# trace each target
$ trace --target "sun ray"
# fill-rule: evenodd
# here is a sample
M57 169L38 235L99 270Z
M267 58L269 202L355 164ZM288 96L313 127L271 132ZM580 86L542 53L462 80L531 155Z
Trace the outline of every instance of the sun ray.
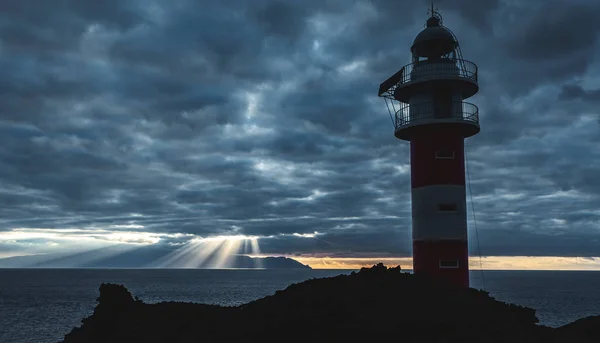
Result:
M240 248L242 244L242 240L238 239L227 239L220 250L217 252L215 257L216 259L215 263L213 264L213 268L220 269L226 268L230 268L234 259L236 254L238 253Z
M151 263L150 265L158 268L170 268L175 267L181 264L182 260L186 258L194 250L198 249L199 242L190 241L190 242L184 245L180 248L176 250L161 258L155 262Z
M223 241L213 241L201 242L198 246L195 255L191 257L186 265L187 268L201 268L207 264L218 252L222 248L225 243L224 239Z
M248 254L250 247L249 249L249 244L250 244L248 239L244 239L243 242L243 246L241 250L241 253L244 254Z
M249 240L251 247L251 254L256 256L260 254L260 250L258 240L257 238L252 238ZM264 266L263 261L259 258L255 258L253 259L255 268L260 268L261 270Z
M237 236L219 236L217 237L197 238L190 241L176 250L161 258L155 262L149 265L149 267L167 268L196 268L219 269L230 268L235 266L236 255L256 255L260 253L257 237ZM255 268L263 268L260 259L253 259Z
M133 245L117 244L105 244L104 246L95 248L80 249L74 250L54 256L50 259L45 259L28 266L29 267L52 267L77 268L86 267L103 260L134 250L139 247Z

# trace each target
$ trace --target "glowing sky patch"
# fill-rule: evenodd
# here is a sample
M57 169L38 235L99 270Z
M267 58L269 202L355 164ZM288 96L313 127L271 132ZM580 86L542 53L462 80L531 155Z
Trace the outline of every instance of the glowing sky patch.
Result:
M338 72L344 74L348 74L357 73L361 72L362 68L364 68L366 64L365 61L353 61L351 62L343 65L339 67L338 68Z
M179 234L164 234L152 232L124 231L117 231L106 229L79 229L75 228L67 229L22 228L17 228L9 231L0 232L0 242L10 242L16 244L22 244L44 240L49 240L69 247L69 245L79 246L79 247L87 245L94 246L100 244L122 244L145 245L155 244L161 241L161 238L170 237L182 237L187 235ZM124 225L121 227L132 228L131 225ZM133 227L140 227L135 224Z
M255 163L254 168L265 176L271 178L275 180L281 184L295 184L299 181L294 175L297 169L295 164L283 161L270 160L264 159L260 159Z
M246 111L246 119L251 119L257 114L257 110L261 100L261 98L260 94L256 93L252 93L248 92L246 95L247 106Z
M316 231L312 233L302 233L304 234L297 233L293 233L293 236L305 238L314 238L319 235L319 232Z
M534 257L526 256L489 256L484 258L474 257L469 257L469 268L474 271L482 269L487 270L600 270L600 257L593 258L571 257L556 257L538 256ZM412 269L412 258L339 258L317 257L307 257L289 256L302 263L310 265L314 269L359 269L363 267L370 267L378 263L383 263L388 266L394 266L399 265L404 269Z

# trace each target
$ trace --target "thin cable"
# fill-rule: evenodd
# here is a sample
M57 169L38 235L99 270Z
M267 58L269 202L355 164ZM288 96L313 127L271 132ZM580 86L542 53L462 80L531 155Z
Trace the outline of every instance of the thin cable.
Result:
M392 107L394 113L397 113L397 110L395 108L394 103L391 99L390 103Z
M468 163L467 154L465 148L465 160L467 176L468 186L469 190L469 194L471 202L473 220L475 229L477 245L478 252L480 265L480 269L482 281L483 289L484 291L486 288L486 284L483 270L482 261L481 251L479 237L477 226L475 211L472 193L471 181Z
M392 111L391 111L386 97L384 97L384 100L386 104L386 106L388 110L388 112L390 116L390 118L394 127L395 127L395 122L392 115Z

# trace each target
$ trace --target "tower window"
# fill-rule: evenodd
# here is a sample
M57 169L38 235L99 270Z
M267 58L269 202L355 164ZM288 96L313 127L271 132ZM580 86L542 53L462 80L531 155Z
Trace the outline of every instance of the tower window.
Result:
M458 260L454 259L441 259L439 262L439 267L442 268L458 268L459 266Z
M456 204L450 203L441 203L443 204L438 204L438 210L442 212L455 212L457 211L457 207Z
M443 150L439 151L436 151L435 155L436 159L453 159L455 158L455 154L453 150Z

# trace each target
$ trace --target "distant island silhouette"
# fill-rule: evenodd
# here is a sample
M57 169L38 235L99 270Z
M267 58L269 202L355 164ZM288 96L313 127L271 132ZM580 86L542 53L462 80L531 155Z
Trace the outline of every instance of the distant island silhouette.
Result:
M139 254L129 258L127 256L117 255L105 258L88 261L82 261L78 260L77 256L69 255L39 255L19 256L0 259L0 268L142 268L155 267L147 262L152 256L140 256ZM244 255L233 255L228 257L228 263L227 268L248 269L260 268L265 269L311 269L311 267L303 264L293 259L285 257L252 257ZM199 268L220 268L209 261ZM177 268L176 265L171 268Z
M400 267L388 268L380 264L348 275L308 280L291 286L270 296L242 305L234 307L175 302L147 304L136 298L122 285L102 284L93 315L82 320L82 326L74 329L65 336L63 343L98 342L342 342L471 342L475 343L494 342L558 342L583 343L600 341L600 316L589 317L555 329L539 325L534 309L497 301L485 291L451 286L422 276L401 272Z

